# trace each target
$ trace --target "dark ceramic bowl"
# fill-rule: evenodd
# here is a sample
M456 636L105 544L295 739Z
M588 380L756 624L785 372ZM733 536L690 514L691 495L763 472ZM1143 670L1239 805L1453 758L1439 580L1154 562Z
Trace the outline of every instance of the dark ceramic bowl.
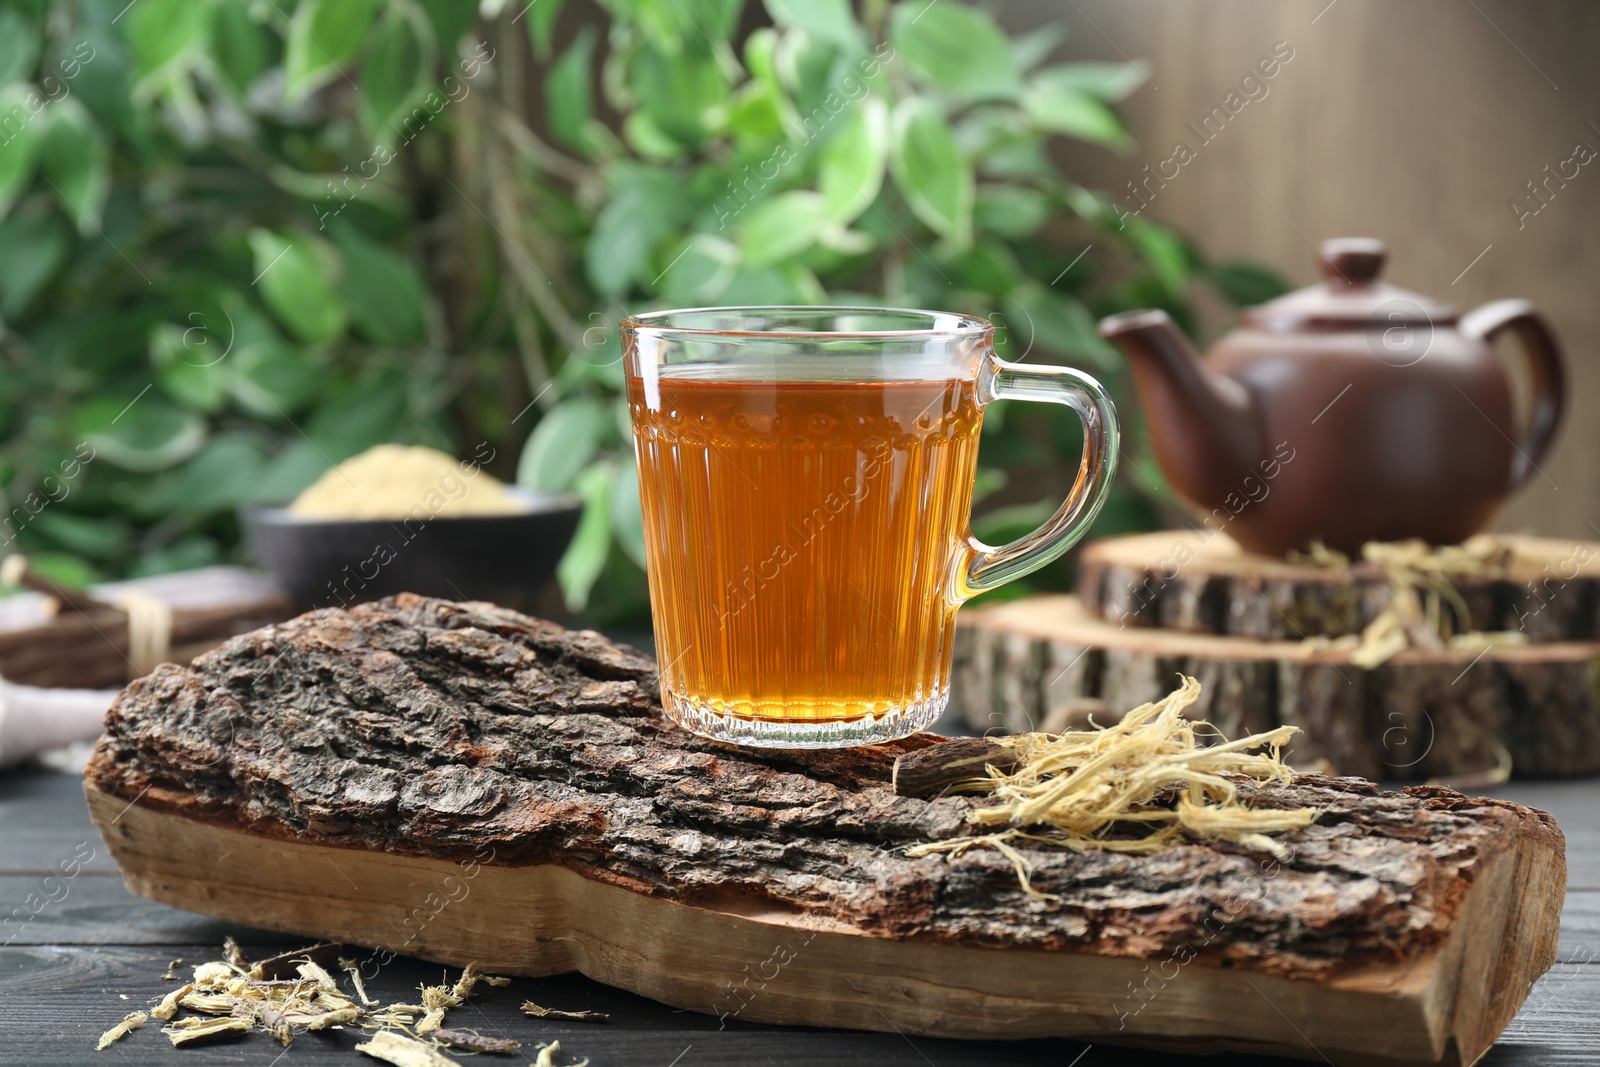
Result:
M527 511L515 514L399 520L332 520L299 518L280 506L241 509L241 518L256 557L303 603L321 608L368 601L403 591L442 598L487 600L512 606L527 604L548 583L576 530L583 504L576 496L535 493L508 487L507 492L526 504Z

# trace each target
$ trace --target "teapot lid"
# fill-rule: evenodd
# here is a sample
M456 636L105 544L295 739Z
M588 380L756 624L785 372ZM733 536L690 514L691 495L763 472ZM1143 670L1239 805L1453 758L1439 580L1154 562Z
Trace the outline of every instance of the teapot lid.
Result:
M1381 241L1371 238L1338 238L1324 241L1319 247L1319 266L1325 279L1320 283L1300 289L1244 311L1243 324L1256 329L1274 332L1341 329L1401 325L1442 325L1455 322L1459 314L1452 306L1378 280L1389 251Z

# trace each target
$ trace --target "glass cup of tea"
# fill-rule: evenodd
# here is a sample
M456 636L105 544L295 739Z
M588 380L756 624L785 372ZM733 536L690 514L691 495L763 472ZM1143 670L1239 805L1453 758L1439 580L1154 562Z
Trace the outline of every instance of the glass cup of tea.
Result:
M1117 463L1119 431L1113 404L1097 381L1072 368L1002 362L994 352L994 326L980 319L931 311L812 306L711 308L640 313L621 322L628 398L635 446L662 701L669 717L693 732L723 741L761 747L843 747L894 740L930 726L948 701L956 609L966 600L1054 561L1086 531L1103 503ZM968 530L983 411L995 399L1051 402L1069 407L1084 424L1084 452L1066 501L1042 527L1002 547L980 544Z

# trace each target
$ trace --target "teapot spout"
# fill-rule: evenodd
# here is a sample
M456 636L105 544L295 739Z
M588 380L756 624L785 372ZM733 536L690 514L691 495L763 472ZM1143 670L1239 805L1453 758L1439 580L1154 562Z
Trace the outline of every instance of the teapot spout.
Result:
M1161 468L1176 491L1196 505L1208 510L1224 506L1230 495L1245 493L1245 482L1264 455L1263 429L1252 397L1240 382L1207 370L1195 350L1164 310L1130 311L1101 320L1098 331L1126 354L1146 417L1152 444Z

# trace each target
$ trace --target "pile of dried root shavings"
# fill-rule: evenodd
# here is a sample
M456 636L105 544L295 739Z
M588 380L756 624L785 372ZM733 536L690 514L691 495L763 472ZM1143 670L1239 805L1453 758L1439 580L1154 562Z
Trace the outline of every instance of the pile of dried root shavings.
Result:
M373 1032L356 1050L398 1067L453 1067L459 1063L441 1052L446 1048L476 1053L509 1053L521 1047L518 1041L444 1027L445 1012L464 1003L480 983L504 987L511 979L481 973L475 964L468 964L454 983L420 987L420 1003L381 1004L368 995L355 961L338 959L338 967L348 976L355 995L347 994L324 965L336 959L339 945L321 944L249 964L231 937L224 945L225 959L194 966L192 979L168 993L149 1013L134 1011L102 1035L96 1049L105 1050L153 1016L169 1024L162 1030L178 1048L200 1045L263 1030L288 1047L299 1032L351 1027ZM530 1002L523 1004L523 1012L539 1017L606 1021L609 1017L597 1012L556 1012ZM559 1041L540 1046L536 1067L555 1067ZM194 1014L178 1018L184 1008Z
M1492 535L1478 535L1459 545L1434 547L1423 541L1369 542L1363 546L1363 561L1381 569L1390 590L1390 602L1359 634L1333 638L1308 636L1307 643L1321 651L1351 651L1351 664L1370 671L1409 647L1430 650L1482 650L1491 647L1519 647L1527 643L1526 634L1519 631L1469 631L1470 614L1462 597L1451 583L1451 576L1505 576L1516 561L1514 545ZM1307 553L1294 556L1296 562L1309 563L1347 573L1351 567L1349 558L1318 543Z
M1184 676L1181 687L1164 698L1129 711L1119 723L1104 728L1058 734L1031 733L990 739L1018 750L1017 762L1006 772L988 765L986 777L955 784L951 791L972 792L999 802L974 805L967 818L973 823L1006 827L1000 831L919 844L907 851L913 857L942 852L957 856L974 847L993 848L1013 863L1024 891L1037 900L1060 900L1031 886L1033 864L1012 843L1023 841L1079 851L1100 850L1149 855L1187 842L1228 842L1284 858L1287 850L1267 835L1306 827L1320 814L1315 808L1252 808L1240 800L1237 777L1287 785L1294 773L1280 758L1281 748L1298 729L1288 725L1233 741L1202 746L1209 724L1188 719L1182 714L1201 694L1199 681Z

